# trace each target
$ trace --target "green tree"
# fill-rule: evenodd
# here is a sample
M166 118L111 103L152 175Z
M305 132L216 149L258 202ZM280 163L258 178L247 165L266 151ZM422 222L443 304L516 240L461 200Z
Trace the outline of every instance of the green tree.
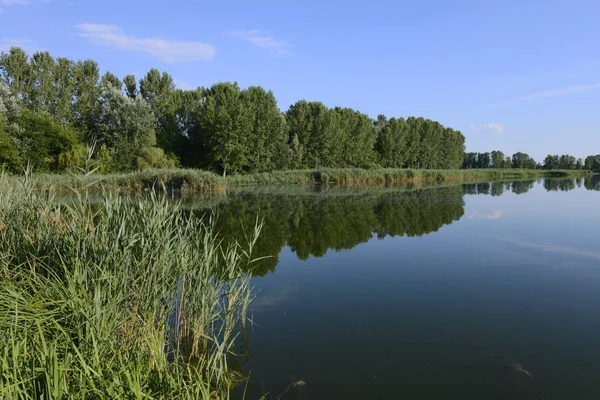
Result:
M574 170L576 168L576 164L577 160L574 156L568 155L563 155L560 157L560 161L559 163L560 169L570 170Z
M146 160L149 149L156 145L155 124L155 119L149 105L140 96L133 99L126 96L117 88L109 88L104 90L99 119L97 140L100 145L104 145L110 149L114 170L121 171L144 168L151 164L156 164L155 153L151 154L152 163L140 163L141 160Z
M491 158L490 153L486 152L484 153L479 153L477 162L478 168L487 169L487 168L491 168Z
M183 166L198 168L211 168L208 159L209 150L206 135L202 128L202 121L204 109L203 105L204 89L197 89L195 90L181 91L180 96L179 108L177 111L177 119L178 123L181 128L182 142L182 146L178 155Z
M156 118L157 143L159 147L163 148L165 152L171 154L180 153L185 141L178 119L177 113L181 106L181 91L176 90L173 78L166 72L161 73L155 69L151 69L140 81L140 93L150 106Z
M56 67L55 61L51 55L47 52L36 52L30 59L31 80L30 94L31 106L33 110L37 111L52 112L55 108L54 106L56 101L54 88Z
M74 75L75 63L65 58L57 58L55 67L54 76L53 92L52 96L53 102L53 106L50 111L52 115L65 125L69 124L73 124L74 120L73 99L75 98L75 91L76 83Z
M340 139L342 138L340 126L340 116L334 111L329 109L321 103L317 102L308 102L301 100L291 106L286 114L287 123L289 128L290 142L293 143L296 139L298 143L297 148L302 148L302 157L300 165L295 165L296 168L316 168L325 166L330 167L339 167L340 163L342 151Z
M503 152L501 151L492 151L491 154L491 168L499 169L501 168L505 168L505 156Z
M585 161L584 166L585 169L600 173L600 153L599 155L595 155L586 157Z
M125 91L127 96L131 98L135 98L138 94L137 86L137 82L135 76L133 75L127 75L123 80L123 82L125 86Z
M28 57L24 50L13 46L8 53L2 53L0 56L0 73L3 81L8 87L13 95L20 101L25 104L29 101L33 85L32 82L32 74L31 67L28 62Z
M337 164L344 167L367 167L373 164L376 159L376 155L374 151L375 144L377 140L377 132L374 124L371 118L366 115L352 109L337 107L332 111L338 115L339 127L339 140L338 147L340 147L339 157L336 161Z
M544 158L543 168L547 170L559 169L559 156L557 155L547 155L545 159Z
M469 153L465 153L465 154L462 167L464 169L470 169L477 168L478 153L472 152L467 152Z
M12 172L19 172L22 168L22 164L13 139L9 132L7 113L7 109L4 103L4 96L0 95L0 169L6 169ZM0 88L0 93L4 91L7 95L9 90Z
M89 141L93 140L98 128L100 112L102 89L100 83L100 75L98 66L96 62L91 60L80 61L74 66L73 73L75 81L75 92L73 108L74 112L74 123L75 127L84 133Z
M103 89L107 89L110 87L115 88L119 90L122 90L123 83L121 81L118 77L110 72L106 72L102 77L101 80L101 84Z
M36 171L60 171L59 157L62 152L68 151L77 144L79 134L72 128L68 127L56 122L52 116L48 113L43 111L38 112L27 109L23 109L20 114L18 120L18 124L20 128L19 133L16 137L18 150L23 164L28 164L33 166Z
M526 153L519 152L512 155L512 168L521 169L537 169L537 164L533 158L532 158Z
M206 141L208 151L207 156L208 165L221 171L224 177L228 172L239 173L248 168L250 157L250 138L247 133L251 130L251 114L241 96L241 90L236 83L219 83L203 91L202 111L200 121L202 131Z
M277 105L276 99L272 91L267 91L258 85L241 91L241 99L249 115L249 128L247 135L249 139L250 151L248 155L248 165L246 169L249 172L255 172L268 171L287 168L290 162L291 150L288 144L288 135L286 122Z

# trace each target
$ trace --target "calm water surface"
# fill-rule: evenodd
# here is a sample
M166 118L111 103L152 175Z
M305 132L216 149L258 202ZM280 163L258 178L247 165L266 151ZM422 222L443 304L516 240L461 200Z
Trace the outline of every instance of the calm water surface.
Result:
M292 381L302 379L307 385L285 392L284 399L600 399L600 180L596 177L585 180L560 180L490 183L410 190L400 187L363 190L321 189L258 190L232 193L213 207L219 209L219 227L226 235L240 235L240 227L250 230L257 215L266 222L254 255L271 257L256 266L254 283L258 293L251 310L255 324L249 336L250 352L245 368L253 376L245 398L256 399L269 392L267 398L278 399Z

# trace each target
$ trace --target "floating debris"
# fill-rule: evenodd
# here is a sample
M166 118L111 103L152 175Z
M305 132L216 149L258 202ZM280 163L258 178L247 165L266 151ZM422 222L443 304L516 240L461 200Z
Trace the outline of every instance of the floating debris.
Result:
M529 371L525 370L521 364L515 363L509 363L508 366L510 370L517 372L521 372L525 374L531 378L533 378L533 376Z
M291 382L288 386L285 391L284 391L275 399L280 400L287 394L287 393L290 389L294 389L302 387L306 385L305 381L301 379L297 380L295 380Z

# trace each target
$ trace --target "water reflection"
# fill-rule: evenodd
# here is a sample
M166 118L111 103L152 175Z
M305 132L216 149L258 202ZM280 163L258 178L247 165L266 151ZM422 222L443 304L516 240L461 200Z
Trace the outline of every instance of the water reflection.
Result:
M516 194L525 194L535 186L536 182L539 183L543 180L520 180L522 181L506 182L490 182L463 184L463 193L467 195L487 195L498 196L502 195L506 190Z
M591 177L589 177L584 179L584 187L588 190L600 191L600 175L595 175Z
M305 260L310 256L322 257L330 250L350 249L375 237L382 238L389 236L422 236L460 219L464 213L463 193L460 186L410 191L394 190L351 192L338 191L324 193L309 191L297 194L275 194L249 191L229 193L228 199L213 208L217 213L216 225L223 238L242 242L258 219L263 221L263 229L254 249L254 257L268 257L254 266L254 274L263 275L275 269L280 251L287 245L300 259Z
M263 221L263 229L254 249L254 257L265 258L252 266L254 275L264 275L275 270L281 250L287 245L303 261L311 256L322 257L330 250L338 251L352 248L375 237L381 239L390 236L420 236L435 232L444 226L459 220L465 214L463 195L483 195L500 196L507 192L519 195L527 193L537 184L549 191L567 191L582 186L590 190L600 190L600 177L596 176L583 179L568 179L526 180L510 182L489 182L417 189L412 186L399 186L357 189L292 188L254 189L234 190L222 198L202 203L205 210L217 210L216 225L224 240L245 242L245 237L250 235L257 220ZM503 213L496 211L485 215L468 215L469 219L498 219Z
M281 256L278 272L255 280L258 296L252 307L260 327L250 333L253 356L246 368L252 372L246 398L288 399L376 398L417 399L598 399L600 332L598 250L596 196L582 189L600 190L598 177L581 180L530 180L421 188L407 187L323 188L312 190L297 188L262 188L228 193L214 208L218 209L221 229L240 238L240 226L252 227L257 215L265 220L265 230L259 244L261 254L273 256L260 272L273 271ZM300 378L308 384L301 390L288 392L289 384ZM402 238L374 240L391 236L426 236L416 239ZM348 249L369 240L351 251L335 253L331 250ZM560 191L583 188L567 194Z

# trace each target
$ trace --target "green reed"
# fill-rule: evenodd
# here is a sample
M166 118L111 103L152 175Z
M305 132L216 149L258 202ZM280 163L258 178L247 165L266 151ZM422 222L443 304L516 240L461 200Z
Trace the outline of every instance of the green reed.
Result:
M223 191L230 187L240 186L307 185L321 184L326 185L350 185L413 182L429 182L458 181L468 182L501 179L517 179L548 176L555 177L570 177L591 175L590 171L566 170L483 169L437 170L384 168L380 169L342 168L322 168L311 170L288 170L249 174L242 174L223 177L211 172L193 169L155 169L119 174L99 175L95 174L87 176L45 174L36 176L34 186L43 189L50 185L59 190L74 188L78 190L142 191L162 188L190 193Z
M0 399L126 398L227 399L231 388L243 381L242 371L234 369L237 338L244 330L248 305L253 297L249 277L242 271L252 259L252 249L260 230L258 223L247 243L222 243L210 219L206 222L183 209L178 202L152 192L145 198L104 194L93 202L85 192L78 192L69 200L58 201L50 191L33 190L36 182L28 174L18 180L0 174Z

